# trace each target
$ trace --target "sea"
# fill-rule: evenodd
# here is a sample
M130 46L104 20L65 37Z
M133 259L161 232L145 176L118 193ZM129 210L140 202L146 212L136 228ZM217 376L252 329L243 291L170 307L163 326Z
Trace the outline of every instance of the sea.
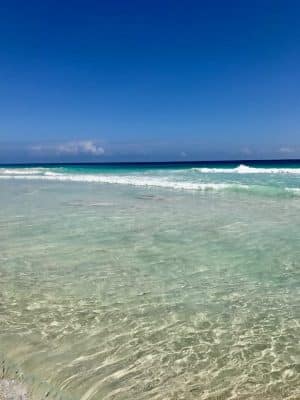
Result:
M229 162L1 165L0 171L0 378L20 383L26 388L28 400L228 400L300 400L300 161L239 161Z

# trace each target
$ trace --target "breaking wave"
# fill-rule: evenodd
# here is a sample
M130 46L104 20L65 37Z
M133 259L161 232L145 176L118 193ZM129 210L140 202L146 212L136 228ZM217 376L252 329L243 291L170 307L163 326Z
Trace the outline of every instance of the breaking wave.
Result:
M288 192L298 195L300 195L300 188L293 188L287 187L284 189Z
M106 184L123 185L142 187L151 187L164 188L178 190L203 191L222 191L226 190L235 191L244 191L269 195L280 195L284 194L298 197L300 194L300 187L296 187L290 186L287 181L285 185L280 187L266 182L242 182L231 180L228 182L212 182L194 179L187 179L186 175L181 177L172 175L153 175L134 173L123 174L121 173L90 173L74 172L43 167L37 168L0 168L0 179L5 180L37 180L59 182L76 182ZM256 174L260 173L263 174L300 174L300 168L257 168L241 165L235 168L193 168L192 170L201 173Z
M263 168L251 167L242 164L237 167L233 168L192 168L192 171L203 173L222 173L235 174L233 173L242 174L299 174L300 176L300 168Z
M21 175L33 175L45 173L45 168L41 168L25 168L3 169L1 167L0 172L0 176L3 175L12 175L16 176Z
M49 171L45 171L42 173L35 173L21 174L21 172L10 174L6 170L3 175L3 171L0 172L0 179L12 179L35 180L39 180L71 182L103 183L106 184L116 184L149 187L156 187L187 190L213 190L236 189L248 189L248 185L229 183L211 183L174 181L163 177L157 178L159 177L132 176L91 174L63 174Z

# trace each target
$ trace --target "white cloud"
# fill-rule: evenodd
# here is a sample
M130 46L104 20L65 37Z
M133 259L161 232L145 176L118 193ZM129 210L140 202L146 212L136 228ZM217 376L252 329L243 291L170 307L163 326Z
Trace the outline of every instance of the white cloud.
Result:
M78 155L83 154L88 155L99 156L104 154L104 148L100 146L93 141L89 140L85 141L74 141L51 145L35 145L30 147L30 150L34 152L50 153L54 153L60 155Z
M91 141L80 141L78 142L70 142L58 145L56 151L59 154L73 154L71 155L83 154L100 155L104 154L104 150L103 147L96 145L95 142Z
M187 157L187 153L183 151L180 153L180 156L184 158Z
M43 146L39 145L32 145L34 146L30 146L29 149L34 152L42 152L43 150Z
M245 155L251 155L253 153L251 149L249 147L245 147L241 149L241 153Z
M279 150L280 153L286 153L284 154L292 153L296 150L290 147L281 147Z

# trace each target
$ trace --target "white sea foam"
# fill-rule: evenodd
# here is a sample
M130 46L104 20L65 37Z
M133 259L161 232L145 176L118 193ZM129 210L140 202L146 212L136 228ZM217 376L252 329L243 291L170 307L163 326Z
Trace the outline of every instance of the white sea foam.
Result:
M40 167L41 168L0 168L0 179L12 179L35 180L70 182L81 182L105 184L112 184L127 185L145 187L157 187L175 189L201 191L212 190L216 191L221 190L244 190L260 192L267 190L265 186L253 185L249 185L236 182L208 182L186 181L185 178L174 179L169 176L153 176L144 174L119 174L87 173L87 174L67 172ZM229 169L221 168L193 168L193 171L204 173L228 173L249 174L253 173L300 174L300 169L282 168L255 168L244 165L238 167ZM289 192L296 195L300 195L300 188L285 187L278 190Z
M262 168L250 167L242 164L235 168L192 168L192 171L203 173L222 173L235 174L233 173L242 174L300 174L300 168Z
M166 178L149 177L133 175L122 176L120 175L73 174L62 174L48 171L43 174L35 174L37 175L30 174L26 175L16 174L0 174L0 179L13 179L36 180L59 181L82 182L95 183L116 184L137 186L150 187L158 187L174 189L193 190L211 190L240 189L248 189L248 185L228 183L212 183L173 181Z
M294 188L286 187L285 190L292 193L299 195L300 195L300 188Z
M20 168L8 169L4 169L0 168L0 175L33 175L40 174L44 172L45 172L45 168Z

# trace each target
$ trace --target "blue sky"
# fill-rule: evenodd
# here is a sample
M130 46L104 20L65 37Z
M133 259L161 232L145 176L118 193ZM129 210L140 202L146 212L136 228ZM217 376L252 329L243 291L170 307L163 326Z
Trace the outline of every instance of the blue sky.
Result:
M300 5L298 1L255 0L159 1L53 1L11 1L0 4L0 162L87 161L138 161L216 159L279 158L300 158L300 103L299 99L300 79Z

